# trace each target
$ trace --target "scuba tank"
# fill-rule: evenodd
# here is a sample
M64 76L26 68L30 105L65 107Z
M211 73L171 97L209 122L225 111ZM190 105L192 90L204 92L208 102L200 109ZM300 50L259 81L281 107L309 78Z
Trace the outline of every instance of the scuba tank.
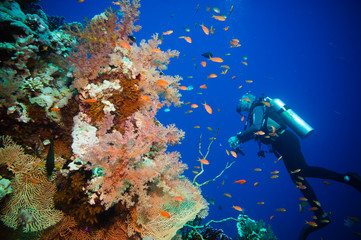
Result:
M270 108L276 112L280 117L281 119L285 121L290 128L300 137L303 139L307 137L313 133L314 129L308 124L289 107L284 102L277 98L273 99L267 98L265 100L270 102Z

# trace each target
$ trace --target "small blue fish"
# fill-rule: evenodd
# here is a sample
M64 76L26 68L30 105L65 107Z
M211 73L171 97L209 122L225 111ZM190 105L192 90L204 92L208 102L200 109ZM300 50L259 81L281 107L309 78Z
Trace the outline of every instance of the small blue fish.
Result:
M164 111L165 112L169 112L171 110L169 108L165 108Z
M189 90L193 90L195 88L191 85L186 88Z

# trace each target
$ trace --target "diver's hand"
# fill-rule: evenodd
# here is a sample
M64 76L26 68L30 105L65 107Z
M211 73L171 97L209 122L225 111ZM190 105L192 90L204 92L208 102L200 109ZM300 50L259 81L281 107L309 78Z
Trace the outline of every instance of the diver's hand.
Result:
M228 141L230 147L235 150L239 145L240 143L237 136L232 136L234 137L230 137Z

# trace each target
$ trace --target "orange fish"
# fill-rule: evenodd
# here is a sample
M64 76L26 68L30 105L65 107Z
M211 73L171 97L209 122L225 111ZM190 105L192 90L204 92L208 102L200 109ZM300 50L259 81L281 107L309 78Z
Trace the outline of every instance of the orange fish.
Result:
M274 219L274 218L273 214L270 218L270 220Z
M211 73L213 74L210 74L207 78L207 79L212 78L216 78L217 76L218 75Z
M242 98L241 100L246 102L250 102L251 100L248 98Z
M269 102L262 101L262 102L265 106L270 107L271 106ZM272 127L273 127L273 126L272 125Z
M274 175L270 177L271 179L275 179L279 177L278 175Z
M199 169L200 169L200 166L194 166L194 168Z
M199 87L202 89L207 89L207 88L206 84L204 84Z
M225 183L225 182L223 179L222 184L223 187Z
M33 179L29 179L29 182L36 184L37 184L41 183L37 180Z
M226 19L226 17L218 15L214 15L211 17L219 21L225 21Z
M228 26L223 28L225 30L223 31L228 31L229 27Z
M60 112L60 109L56 107L52 107L54 108L49 109L55 112Z
M312 221L306 221L306 225L307 224L313 227L317 227L318 226L316 222Z
M280 172L277 170L272 172L270 173L272 174L278 174Z
M273 163L276 163L282 159L282 156L281 156Z
M97 99L84 99L85 102L92 103L97 102Z
M184 37L184 38L188 43L192 43L192 39L189 37Z
M261 131L258 131L253 134L256 135L260 136L265 135L265 132Z
M232 76L232 79L235 79L236 77L237 76ZM242 86L242 85L238 87L239 88L243 87Z
M188 114L194 112L191 110L189 110L184 113Z
M119 1L118 2L112 2L115 5L121 6L121 3ZM80 0L81 1L83 2L84 0ZM79 0L78 0L79 1Z
M215 32L215 28L214 30L213 26L211 26L210 31L213 35Z
M163 32L163 35L169 35L173 33L173 30L169 30L165 32Z
M179 87L178 88L178 89L183 90L187 90L189 89L185 86L181 86Z
M120 41L120 45L128 50L132 49L131 48L131 47L128 42L124 41Z
M84 0L78 0L79 4L80 3L84 2ZM114 1L113 4L115 4Z
M203 67L207 67L205 66L207 65L205 61L202 61L201 64Z
M226 148L226 152L229 157L230 153L229 152Z
M264 202L257 202L258 205L264 205Z
M161 108L163 105L160 103L158 103L157 106L159 108Z
M330 185L331 183L327 181L323 181L322 183L326 185Z
M192 171L192 173L197 174L199 173L196 171Z
M145 101L149 101L152 99L147 95L142 95L141 98Z
M164 87L168 86L169 84L167 81L163 80L159 80L155 83L158 85Z
M231 155L235 158L237 158L237 153L233 151L230 151Z
M276 210L276 211L281 212L286 212L286 209L284 208L279 208L277 209Z
M248 83L252 83L254 81L252 80L247 80L244 82Z
M152 52L156 53L160 53L163 52L159 49L151 49Z
M300 197L299 199L298 197L298 200L303 201L307 201L308 199L304 197Z
M297 178L303 181L304 179L305 181L304 177L300 176L297 176Z
M241 121L244 121L245 117L243 116L242 115Z
M203 24L199 25L202 27L203 32L207 35L209 35L209 29L205 26Z
M315 211L319 208L317 207L312 207L307 210L311 211Z
M194 108L198 108L198 105L197 104L193 104L189 107Z
M263 170L260 168L256 168L252 170L257 171L258 171L258 172Z
M233 208L238 211L243 211L243 209L239 206L234 206L233 204Z
M202 105L204 105L206 111L210 114L212 114L212 109L208 104L207 106L206 102Z
M214 62L220 63L223 62L223 59L218 57L211 57L208 59Z
M292 174L297 173L301 171L301 169L297 169L290 172Z
M304 185L298 185L300 186L295 186L298 188L302 190L305 190L307 187Z
M233 183L238 183L242 184L246 183L246 180L242 179L240 180L238 180Z
M259 184L259 182L255 182L254 185L256 188Z
M209 165L209 161L205 159L199 159L198 162L199 160L202 164Z
M232 197L231 194L227 193L224 193L225 196L231 198Z
M172 197L175 198L173 199L179 202L183 202L184 201L182 197L180 196L176 196Z
M161 216L163 216L165 218L170 218L170 214L168 212L161 210L159 212Z
M201 127L199 126L195 126L192 128L197 128L197 129Z
M246 66L248 66L248 63L243 61L241 63L245 65ZM247 81L246 80L246 82L247 82Z

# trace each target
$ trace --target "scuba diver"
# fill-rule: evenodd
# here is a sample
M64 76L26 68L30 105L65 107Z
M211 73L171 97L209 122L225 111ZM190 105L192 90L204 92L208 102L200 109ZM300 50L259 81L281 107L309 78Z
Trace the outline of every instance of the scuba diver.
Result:
M256 99L254 95L247 93L238 102L237 112L243 116L247 118L244 131L239 133L235 136L229 138L228 142L231 148L244 156L241 144L252 139L258 141L259 145L264 144L269 146L270 152L274 153L278 160L282 159L288 172L293 182L307 200L316 217L316 219L307 223L302 229L298 239L303 240L307 238L309 234L327 226L330 222L329 214L323 211L314 191L305 178L317 178L333 180L350 185L361 192L361 178L358 173L350 172L343 174L332 171L321 167L309 166L306 162L301 150L299 138L293 132L287 129L287 127L291 128L297 135L303 139L311 135L314 129L309 125L292 110L279 99L263 98ZM258 153L258 157L264 157L264 151ZM242 115L244 113L248 116Z

